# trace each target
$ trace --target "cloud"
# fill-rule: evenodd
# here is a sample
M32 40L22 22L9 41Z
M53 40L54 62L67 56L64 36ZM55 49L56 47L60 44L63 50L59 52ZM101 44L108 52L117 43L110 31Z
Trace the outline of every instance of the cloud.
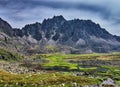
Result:
M98 23L103 27L107 29L109 31L114 34L120 35L118 32L120 32L119 28L120 24L120 11L119 7L120 1L116 0L0 0L0 17L1 17L6 20L14 27L22 27L27 23L32 23L37 21L42 22L44 19L45 18L53 17L55 15L63 15L66 19L70 20L71 19L77 18L84 19L90 19L97 23Z

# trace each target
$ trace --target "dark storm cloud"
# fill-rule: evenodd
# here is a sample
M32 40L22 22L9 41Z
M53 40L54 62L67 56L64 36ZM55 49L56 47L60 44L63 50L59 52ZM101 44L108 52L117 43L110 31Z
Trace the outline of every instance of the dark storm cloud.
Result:
M116 0L0 0L0 17L4 18L5 19L11 23L13 27L21 27L25 24L27 23L31 23L36 21L40 21L44 19L44 18L48 18L54 15L62 15L69 19L71 18L72 19L77 17L78 18L84 18L93 20L101 24L106 28L110 28L110 31L113 32L114 32L114 28L108 27L110 25L117 26L115 25L120 26L120 11L119 7L120 1Z
M37 7L43 6L52 8L57 9L72 9L70 8L74 9L83 10L94 12L96 12L100 14L105 18L109 18L110 15L111 17L110 11L106 9L108 8L96 5L92 5L87 3L82 3L84 2L81 3L77 2L79 3L66 2L62 2L55 0L57 1L45 0L7 0L3 1L4 0L0 1L0 6L2 7L6 7L4 8L9 9L15 12L18 12L25 9L31 9Z

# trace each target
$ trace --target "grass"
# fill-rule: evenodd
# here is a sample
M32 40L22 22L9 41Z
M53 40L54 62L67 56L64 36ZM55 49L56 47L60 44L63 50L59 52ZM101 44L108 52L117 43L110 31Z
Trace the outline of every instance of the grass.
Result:
M93 71L97 69L97 67L93 67L87 68L80 67L80 71L84 72L88 72Z
M1 60L10 61L18 61L22 59L23 59L22 55L19 54L15 52L9 51L3 48L0 48L0 58Z
M93 54L76 54L78 55L72 54L65 54L67 55L63 54L46 54L46 55L45 59L49 61L49 62L42 65L48 68L53 68L50 70L58 70L56 69L60 68L60 70L65 70L65 69L69 71L69 70L73 71L74 70L78 70L78 67L79 69L79 71L84 73L88 73L88 75L90 75L94 77L98 77L98 76L102 79L106 78L110 78L109 77L113 79L118 83L119 83L120 79L120 68L119 66L105 65L96 66L82 67L79 65L79 67L78 66L77 61L82 61L85 60L83 61L94 60L110 61L120 61L120 53L116 53L100 54L95 53ZM72 61L76 61L75 63L70 62L68 62L72 60ZM100 69L102 70L99 70Z
M108 54L110 53L106 54L100 54L96 53L90 54L62 54L59 53L55 54L42 54L34 55L34 59L35 57L37 58L41 58L50 62L43 63L42 66L45 67L51 68L55 67L53 68L57 67L55 68L64 67L68 68L68 70L78 70L78 61L82 61L85 60L83 61L94 60L101 60L103 61L112 60L110 61L118 59L119 62L119 60L120 54L116 53L111 54L113 53ZM95 67L91 67L90 65L90 68L86 68L80 67L81 70L94 70L96 69L96 65ZM75 63L73 62L69 62L72 61L76 61Z
M64 60L70 57L75 57L79 55L75 55L69 54L70 55L58 54L46 54L45 57L45 59L49 61L49 62L42 65L45 67L56 67L54 66L58 67L56 66L64 67L68 67L70 69L77 69L77 64L73 64L66 61Z
M31 59L29 58L35 59L35 58L47 61L48 62L43 62L40 64L40 68L41 66L43 70L52 70L52 73L50 72L42 74L12 74L5 72L0 71L0 77L1 85L10 84L14 85L18 84L20 86L26 84L26 86L24 87L32 87L36 85L39 85L41 87L57 85L57 86L63 83L68 87L74 83L78 83L76 84L80 85L98 84L99 80L98 79L102 80L109 77L115 80L117 84L120 84L120 68L119 66L105 65L103 64L99 66L92 66L94 65L87 67L78 64L79 61L88 61L93 60L112 61L117 60L119 63L120 57L120 53L116 53L100 54L95 53L93 54L63 54L57 53L55 54L38 54L34 55L26 59ZM83 76L74 76L70 73L74 71L78 71L84 73ZM2 55L7 52L2 51L1 53ZM95 77L93 78L89 78L89 76ZM69 62L71 61L76 61L74 62ZM18 57L17 57L18 59L20 58ZM98 77L100 78L96 79ZM38 62L37 64L39 64ZM30 67L32 67L31 65Z
M1 71L0 72L0 84L2 85L6 85L6 84L10 86L11 85L16 85L17 87L21 86L26 85L25 87L32 87L36 85L40 87L44 86L45 87L45 86L56 85L56 86L64 83L66 85L72 85L72 83L77 83L79 85L91 85L100 83L100 81L96 79L92 78L88 78L83 76L73 76L70 74L66 74L58 72L54 73L37 74L11 74L7 72Z

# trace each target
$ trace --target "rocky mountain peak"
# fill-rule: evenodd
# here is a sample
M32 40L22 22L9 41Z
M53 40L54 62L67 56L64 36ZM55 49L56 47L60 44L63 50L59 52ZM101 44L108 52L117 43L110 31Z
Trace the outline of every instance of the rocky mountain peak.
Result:
M88 52L88 51L93 52L105 52L114 51L119 51L120 49L120 38L119 36L115 36L111 34L103 28L101 28L99 24L97 24L90 20L82 20L78 19L70 20L66 20L63 16L59 15L61 16L55 16L52 18L45 19L42 23L37 22L32 24L28 24L26 25L21 29L12 29L12 27L6 22L1 19L0 20L0 31L5 33L9 35L12 35L16 37L20 37L20 38L25 40L30 43L34 44L35 41L36 45L38 43L46 46L47 45L51 45L51 44L56 46L63 47L63 46L66 47L66 46L72 48L77 49L77 51ZM11 33L14 32L13 34Z
M10 36L12 36L13 32L11 25L9 24L1 18L0 19L0 31L5 33Z
M55 20L59 20L60 22L60 20L65 21L65 18L61 15L59 16L55 16L51 19Z
M59 15L61 16L54 16L53 18L49 19L45 19L42 24L42 29L47 29L51 28L52 29L58 29L62 24L63 26L64 21L65 23L66 21L63 16Z

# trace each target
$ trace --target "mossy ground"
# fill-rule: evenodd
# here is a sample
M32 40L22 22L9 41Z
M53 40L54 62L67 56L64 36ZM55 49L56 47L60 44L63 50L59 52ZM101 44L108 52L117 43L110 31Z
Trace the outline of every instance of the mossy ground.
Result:
M19 87L19 86L22 87L20 86L24 87L22 86L27 87L35 87L36 84L37 86L38 87L43 87L41 86L46 87L44 86L48 87L47 86L57 85L55 86L62 84L68 85L72 85L72 83L75 83L82 86L85 85L91 85L98 84L99 82L99 80L95 79L82 76L72 76L74 75L59 72L39 74L11 74L7 72L1 71L0 72L0 85L6 85L10 86L11 85L13 87L15 86L16 87L16 86Z
M86 74L89 78L89 76L96 77L100 77L98 78L102 80L106 78L110 78L114 79L119 85L120 79L120 67L119 65L113 66L115 65L107 65L105 64L104 66L104 63L100 65L94 66L93 65L95 64L92 64L92 66L89 65L89 67L83 67L83 65L79 65L78 62L80 61L84 61L82 60L87 61L94 60L98 61L96 60L107 61L113 61L113 62L115 61L120 62L120 53L115 53L101 54L96 53L92 54L65 54L67 55L63 54L43 54L42 56L45 56L41 58L45 58L43 59L50 61L46 63L44 63L41 65L45 68L44 69L50 70L63 71L63 72L66 71L70 72L71 71L81 72L85 74L82 74L86 76ZM70 62L70 61L74 61L75 62ZM37 55L37 56L41 56L41 55Z
M3 60L11 62L12 61L18 61L24 58L23 57L23 56L16 52L11 50L8 50L4 48L0 48L0 60Z
M34 86L41 87L46 87L51 86L51 87L55 85L57 86L62 84L66 85L63 87L72 87L69 85L73 85L73 83L77 83L77 85L93 85L98 84L102 81L107 78L113 78L111 79L115 80L116 84L120 85L120 67L119 65L113 66L115 65L107 65L102 64L97 66L92 66L94 65L93 63L91 67L89 64L89 67L83 67L83 65L79 65L79 61L101 60L104 61L116 61L120 62L120 53L116 53L100 54L95 53L93 54L63 54L58 53L54 54L38 54L26 57L27 58L23 60L25 60L29 59L30 60L40 59L41 61L43 60L48 62L33 62L29 67L33 67L33 65L39 65L41 71L45 71L45 73L37 74L12 74L7 72L1 71L0 72L0 85L1 87L5 85L8 87L11 85L13 87L22 87L20 86L29 87L36 87ZM78 76L72 74L76 74L77 72L82 73L82 74ZM0 53L6 55L7 55L5 51L4 50ZM19 59L21 59L22 58L18 56L14 56L17 57ZM8 58L9 58L11 59L12 58L8 56ZM25 64L23 64L24 66L25 66ZM26 65L26 66L28 67L28 65ZM74 62L69 62L72 61ZM30 63L29 61L28 63Z

